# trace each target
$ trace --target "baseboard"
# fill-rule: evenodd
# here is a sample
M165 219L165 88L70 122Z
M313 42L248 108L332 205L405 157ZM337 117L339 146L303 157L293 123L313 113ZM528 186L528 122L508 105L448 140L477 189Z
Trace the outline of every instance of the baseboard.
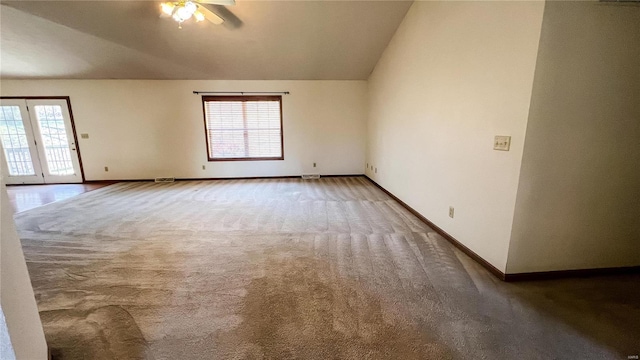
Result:
M235 177L205 178L175 178L175 182L182 181L201 181L224 180L249 180L272 179L279 179L300 178L300 176L265 176L263 177ZM98 183L103 183L107 181L116 183L117 182L153 182L156 180L152 178L150 179L129 179L107 180L90 180L83 182L87 184Z
M196 178L175 178L175 181L195 181L218 180L250 180L273 179L293 179L297 178L300 179L302 175L286 175L284 176L265 176L243 177L218 177ZM95 183L114 182L152 182L156 179L120 179L116 180L88 180L84 182L88 184ZM340 177L360 177L365 176L362 174L330 174L326 175L321 175L321 177L329 178Z
M176 178L176 181L199 181L220 180L251 180L274 179L286 179L301 178L301 176L289 175L284 176L267 176L245 177L221 177L199 178Z
M131 182L152 182L155 180L153 179L117 179L115 180L86 180L82 183L85 184L99 184L106 183Z
M564 270L548 271L505 274L505 281L511 282L520 281L530 281L545 280L567 278L592 277L599 276L615 275L638 274L640 273L640 266L630 266L628 267L620 267L598 268L582 269Z
M30 184L4 184L8 187L36 186L51 185L72 185L95 184L111 184L119 182L138 181L154 181L152 180L86 180L80 183L52 183Z
M85 181L82 183L77 185L89 184L88 185L94 184L103 185L109 185L114 184L122 181L114 180L94 180L92 181Z
M366 175L365 176L369 181L388 195L404 207L415 216L435 231L468 256L477 262L495 276L501 280L506 280L504 273L477 254L445 231L436 225L410 206Z
M340 177L362 177L366 175L362 174L337 174L335 175L321 175L321 177L327 177L331 178Z

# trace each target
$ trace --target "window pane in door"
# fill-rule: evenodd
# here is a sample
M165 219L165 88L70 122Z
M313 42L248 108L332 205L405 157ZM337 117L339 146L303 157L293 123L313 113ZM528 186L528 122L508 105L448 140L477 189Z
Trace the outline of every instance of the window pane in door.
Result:
M62 109L59 105L36 105L34 108L42 139L42 144L44 149L48 171L50 175L72 175L75 173L71 159L71 151L69 145L68 135L65 126Z
M20 111L19 106L0 106L0 137L8 167L9 176L30 176L35 175L33 164L29 148L28 141Z

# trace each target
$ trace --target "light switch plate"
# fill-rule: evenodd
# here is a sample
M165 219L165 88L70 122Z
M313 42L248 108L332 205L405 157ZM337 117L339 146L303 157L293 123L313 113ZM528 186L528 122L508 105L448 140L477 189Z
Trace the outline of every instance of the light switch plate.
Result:
M494 141L494 150L507 151L509 151L510 147L511 136L495 136Z
M87 139L89 138L89 134L85 133L82 133L81 136L82 139Z

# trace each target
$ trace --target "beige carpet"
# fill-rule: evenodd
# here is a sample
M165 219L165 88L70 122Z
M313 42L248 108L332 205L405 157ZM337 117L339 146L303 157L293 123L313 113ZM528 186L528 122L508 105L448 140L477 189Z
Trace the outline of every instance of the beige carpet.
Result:
M568 359L619 359L638 352L640 314L638 276L507 284L498 281L362 177L304 181L299 179L179 182L171 184L121 183L18 214L16 218L48 342L56 359Z

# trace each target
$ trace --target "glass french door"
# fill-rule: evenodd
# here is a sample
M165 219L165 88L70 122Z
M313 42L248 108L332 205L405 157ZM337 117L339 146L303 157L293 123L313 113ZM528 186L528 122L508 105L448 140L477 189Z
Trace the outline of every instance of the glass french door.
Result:
M70 115L66 100L62 99L47 100L43 99L34 100L16 99L1 99L0 104L0 141L3 155L2 170L7 184L69 183L78 183L82 182L79 158L73 134Z

